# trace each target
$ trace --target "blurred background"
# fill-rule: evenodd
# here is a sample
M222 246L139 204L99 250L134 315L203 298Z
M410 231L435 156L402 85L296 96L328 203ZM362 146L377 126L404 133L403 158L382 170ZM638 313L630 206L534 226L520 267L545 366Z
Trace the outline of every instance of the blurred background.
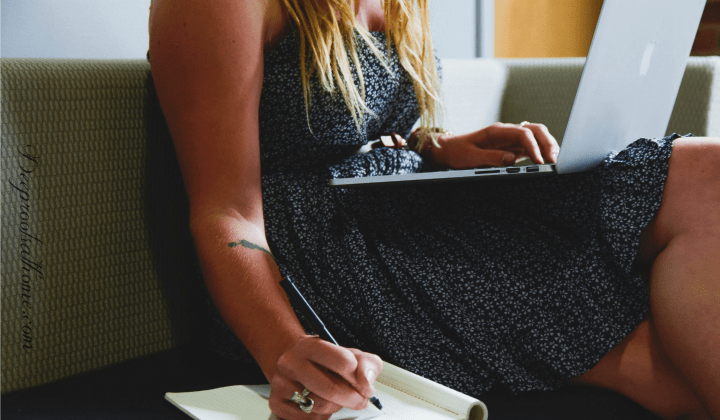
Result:
M430 0L432 31L436 49L440 58L505 57L563 57L586 56L603 0ZM72 58L144 58L148 43L147 24L149 0L1 0L0 5L0 33L1 57ZM720 0L708 0L693 50L693 55L720 55Z

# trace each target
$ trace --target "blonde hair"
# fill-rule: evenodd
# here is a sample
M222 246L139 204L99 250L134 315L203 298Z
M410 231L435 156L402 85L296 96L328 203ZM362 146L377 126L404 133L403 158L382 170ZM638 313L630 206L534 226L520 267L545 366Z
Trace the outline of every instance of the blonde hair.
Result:
M359 35L388 70L386 59L371 40L371 34L355 20L358 5L349 0L283 0L286 10L299 33L301 73L308 121L311 100L310 77L315 71L323 90L334 93L338 88L359 130L366 114L373 112L365 105L365 83L358 58L355 33ZM429 17L427 0L382 0L386 26L388 55L392 42L395 46L400 63L412 78L420 113L420 127L427 129L434 126L440 117L439 96L439 82L429 28ZM350 60L357 71L360 87L359 91L354 82Z

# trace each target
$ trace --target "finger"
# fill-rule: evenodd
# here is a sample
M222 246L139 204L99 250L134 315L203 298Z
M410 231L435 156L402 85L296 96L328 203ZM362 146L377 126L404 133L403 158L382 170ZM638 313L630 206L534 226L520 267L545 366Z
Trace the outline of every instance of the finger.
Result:
M312 390L316 394L327 400L342 406L357 410L366 409L368 401L350 382L332 371L321 369L317 366L311 366L303 377L303 382L307 388ZM351 381L355 382L354 376Z
M316 338L299 339L291 350L282 356L278 362L278 371L285 376L301 382L308 388L325 399L346 407L358 410L367 407L367 399L352 384L357 383L355 372L359 363L353 353L347 349Z
M514 164L516 159L516 155L515 153L503 150L498 150L476 149L470 149L467 154L464 155L464 159L466 159L466 163L461 166L467 168L510 166Z
M457 157L453 165L453 168L460 169L465 169L489 167L511 166L515 163L517 155L511 151L503 150L496 150L472 148L468 150L462 155Z
M269 400L269 405L272 412L280 418L289 419L296 417L307 418L308 414L301 410L297 402L291 400L295 392L301 393L306 387L298 382L279 375L274 375L271 385L271 392ZM327 418L334 413L340 410L342 406L329 401L311 392L307 397L313 400L313 406L310 414L318 418Z
M330 418L334 412L328 413L320 413L318 407L317 396L311 395L308 396L315 401L312 411L309 413L304 412L297 403L287 399L283 401L280 405L271 406L271 410L276 417L287 420L326 420Z
M323 340L316 336L303 336L278 360L278 368L289 373L285 376L292 377L297 374L296 370L302 368L306 368L313 365L306 362L309 361L320 367L337 373L341 375L345 373L350 373L346 379L351 378L357 366L357 361L353 353L345 348Z
M544 162L541 151L536 138L533 131L526 126L524 127L517 127L516 131L518 138L528 155L534 163L543 164Z
M308 359L320 367L336 373L342 378L349 383L355 383L355 372L357 368L358 361L354 354L348 349L319 339L308 340L300 345L307 346L305 349Z
M541 152L534 135L533 131L528 128L510 124L492 124L488 129L488 136L497 138L499 140L514 140L514 142L522 147L534 163L540 164L544 163ZM493 143L498 144L497 139Z
M524 126L532 131L543 156L545 160L552 163L556 163L559 150L559 146L555 138L551 134L544 124L529 123Z
M505 132L504 138L492 137L491 131L496 131L494 126L476 132L452 137L451 141L446 139L441 142L441 147L433 149L433 158L437 164L455 169L467 169L483 167L492 167L513 165L517 156L517 152L525 153L523 148L513 144L515 140L509 141Z
M349 349L355 356L358 361L358 366L356 370L356 384L352 384L361 394L367 398L370 398L376 394L374 383L383 367L381 358L376 355L369 353L363 352L357 349Z

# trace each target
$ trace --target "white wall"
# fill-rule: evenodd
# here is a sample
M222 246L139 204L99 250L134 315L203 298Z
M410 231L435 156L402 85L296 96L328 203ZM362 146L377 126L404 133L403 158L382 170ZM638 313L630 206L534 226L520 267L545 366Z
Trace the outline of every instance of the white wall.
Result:
M149 0L1 0L1 7L1 57L77 58L142 58L146 54L148 42L147 27ZM430 0L431 26L435 47L440 58L468 58L476 56L476 42L477 38L476 23L477 16L476 3L484 0Z
M2 0L0 4L1 10L1 55L5 57L72 58L144 58L147 51L148 41L147 23L149 12L149 0Z
M431 30L434 46L440 58L471 58L476 56L476 20L477 16L476 7L477 0L429 0L429 7L431 18Z

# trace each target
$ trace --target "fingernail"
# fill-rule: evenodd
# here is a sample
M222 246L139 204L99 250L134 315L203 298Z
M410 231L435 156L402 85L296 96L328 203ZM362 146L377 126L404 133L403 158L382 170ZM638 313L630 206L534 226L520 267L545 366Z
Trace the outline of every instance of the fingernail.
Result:
M553 154L552 152L553 162L557 162L557 159L558 153L554 152Z
M372 383L375 378L375 374L374 370L370 369L366 371L366 377L368 381L368 382Z

